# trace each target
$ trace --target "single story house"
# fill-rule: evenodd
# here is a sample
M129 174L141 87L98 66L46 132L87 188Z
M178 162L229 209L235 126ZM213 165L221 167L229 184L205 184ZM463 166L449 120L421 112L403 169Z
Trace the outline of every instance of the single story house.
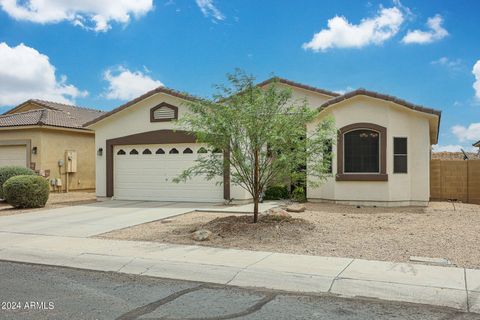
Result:
M93 190L95 186L95 153L94 132L83 127L83 124L96 118L104 113L102 111L47 101L32 99L17 106L0 116L0 167L12 165L29 167L50 180L52 189L56 191L71 190Z
M429 200L429 173L431 145L437 143L440 115L439 111L418 106L396 98L361 89L343 95L280 78L275 78L280 85L290 88L293 93L292 99L306 99L309 106L321 110L317 121L328 115L334 116L339 131L338 142L333 147L334 156L331 175L321 187L307 187L307 198L312 201L331 201L341 203L379 205L426 205ZM177 130L172 120L180 118L188 111L186 104L192 97L164 87L159 87L89 122L84 126L95 131L96 157L96 191L98 197L113 197L117 199L138 200L218 202L224 200L249 201L251 197L245 190L231 183L229 179L230 171L226 170L221 184L197 177L184 183L174 183L172 179L185 169L193 165L198 153L205 152L204 146L196 142L194 137L187 132ZM263 87L272 84L273 78L258 84ZM311 123L306 130L313 130L315 123Z

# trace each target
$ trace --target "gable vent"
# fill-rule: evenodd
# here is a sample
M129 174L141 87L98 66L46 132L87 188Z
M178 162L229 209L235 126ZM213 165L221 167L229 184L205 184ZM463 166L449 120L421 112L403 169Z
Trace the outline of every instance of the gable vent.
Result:
M175 110L172 109L168 107L164 106L159 108L153 112L153 118L156 120L163 120L174 119L175 117Z

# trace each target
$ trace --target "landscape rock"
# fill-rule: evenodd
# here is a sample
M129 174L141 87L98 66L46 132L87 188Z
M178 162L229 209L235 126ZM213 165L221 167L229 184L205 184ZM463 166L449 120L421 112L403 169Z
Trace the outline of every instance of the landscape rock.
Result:
M290 212L301 213L299 212L304 212L306 209L305 205L301 204L292 204L294 205L289 205L286 209L286 211Z
M282 209L276 208L268 210L268 215L278 220L280 220L291 219L292 217L288 212Z
M212 234L212 232L208 230L204 229L202 229L194 232L193 231L192 238L193 240L198 241L205 241L210 239Z

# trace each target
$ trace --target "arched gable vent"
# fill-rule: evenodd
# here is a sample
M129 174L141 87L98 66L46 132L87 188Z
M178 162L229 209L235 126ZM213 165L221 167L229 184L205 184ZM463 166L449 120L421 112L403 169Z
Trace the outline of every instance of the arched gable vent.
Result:
M177 119L178 119L178 109L177 107L164 102L150 109L150 121L153 122L160 122L171 121Z

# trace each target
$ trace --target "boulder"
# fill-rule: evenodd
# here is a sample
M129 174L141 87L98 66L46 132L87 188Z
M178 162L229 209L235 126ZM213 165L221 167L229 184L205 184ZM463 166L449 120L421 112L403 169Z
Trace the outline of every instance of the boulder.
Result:
M192 233L192 239L196 241L205 241L210 239L212 235L212 232L208 230L204 229L200 229L202 230L198 230Z
M304 212L306 209L305 205L301 204L292 204L294 205L289 205L286 209L286 211L291 212L297 213Z
M290 219L292 218L290 214L286 211L282 209L276 208L275 209L271 209L268 211L268 215L276 220L281 220Z

